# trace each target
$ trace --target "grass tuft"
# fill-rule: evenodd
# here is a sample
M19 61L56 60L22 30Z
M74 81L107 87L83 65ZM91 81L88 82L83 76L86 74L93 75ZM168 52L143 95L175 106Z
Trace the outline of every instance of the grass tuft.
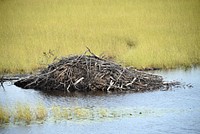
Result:
M115 119L117 118L130 116L133 112L129 111L124 112L123 110L112 108L111 109L102 107L97 108L83 107L75 106L77 107L69 107L53 106L49 109L44 105L40 103L37 104L36 107L32 107L28 104L25 104L17 103L15 107L15 110L13 111L8 112L7 108L4 108L4 106L0 105L0 126L3 125L11 124L13 123L19 125L29 125L33 123L43 123L46 121L53 121L51 120L52 118L54 122L67 121L89 121L87 120L94 121L110 119Z
M28 104L24 105L23 105L19 103L16 105L16 111L14 117L14 122L18 122L16 123L21 122L23 122L27 124L30 124L32 120L32 113L29 105Z
M72 111L74 114L74 118L79 119L85 119L89 118L90 114L90 110L86 108L76 107L72 109L74 110Z
M0 125L9 123L10 119L10 115L7 109L3 108L0 104Z
M47 110L45 106L41 104L38 104L35 110L35 114L36 120L41 121L45 121L46 117L47 119L48 114Z
M62 118L62 108L59 106L53 106L51 109L53 117L54 117L55 121L63 119Z

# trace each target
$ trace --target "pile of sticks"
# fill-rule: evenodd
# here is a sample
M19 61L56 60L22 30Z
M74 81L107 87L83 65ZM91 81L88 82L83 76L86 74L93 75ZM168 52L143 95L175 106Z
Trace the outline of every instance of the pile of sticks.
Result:
M150 74L142 71L139 71L133 68L129 67L124 67L111 61L106 60L99 57L95 55L89 50L82 55L71 56L61 59L57 62L51 64L46 68L42 70L37 74L24 78L14 83L17 86L27 89L32 88L30 89L47 90L63 90L68 92L81 91L85 92L94 91L102 91L107 92L120 91L128 91L139 92L150 91L160 89L167 89L171 86L178 84L176 83L168 83L164 82L162 77L157 75ZM87 52L90 52L90 55L86 55Z

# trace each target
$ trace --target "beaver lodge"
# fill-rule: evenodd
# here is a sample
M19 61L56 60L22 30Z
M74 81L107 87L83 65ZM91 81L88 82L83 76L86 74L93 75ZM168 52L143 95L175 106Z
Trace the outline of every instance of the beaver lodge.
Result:
M66 57L61 59L57 62L51 64L46 68L45 68L38 73L19 80L14 83L17 86L27 89L36 89L44 91L49 90L61 90L69 92L73 92L77 91L84 92L95 91L111 92L116 91L120 92L125 91L140 92L156 90L161 89L167 89L170 87L179 84L176 82L164 82L162 76L155 75L148 73L129 67L124 67L111 61L101 58L95 55L88 49L83 55L79 55ZM86 55L87 52L90 52L90 55Z

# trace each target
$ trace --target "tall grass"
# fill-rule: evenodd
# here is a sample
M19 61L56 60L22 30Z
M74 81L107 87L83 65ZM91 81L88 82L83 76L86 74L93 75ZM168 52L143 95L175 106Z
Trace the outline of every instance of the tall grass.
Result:
M59 57L71 54L82 53L85 51L85 46L89 46L92 51L98 55L102 54L114 57L117 61L127 65L131 65L139 68L150 67L156 67L169 68L183 66L189 66L200 63L200 5L200 0L112 0L33 0L5 0L0 2L0 73L20 72L22 71L29 72L41 66L40 62L44 60L43 53L54 49L54 54Z
M36 120L41 121L45 121L46 117L47 119L48 113L47 109L43 104L39 103L36 108L35 112L35 116Z
M30 124L32 120L33 116L32 118L32 113L29 105L27 104L28 105L23 105L19 103L17 104L15 109L16 109L14 117L14 122L18 122L16 123L21 122L23 122L27 124Z
M6 124L10 122L10 114L6 108L2 108L4 107L0 105L0 127L2 124Z

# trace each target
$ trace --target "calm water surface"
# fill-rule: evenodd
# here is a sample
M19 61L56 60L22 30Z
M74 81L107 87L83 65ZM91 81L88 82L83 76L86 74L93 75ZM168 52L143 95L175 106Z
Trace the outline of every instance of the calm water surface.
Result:
M29 125L20 125L12 124L5 126L0 126L0 134L11 134L15 133L24 134L30 133L31 134L42 134L44 133L53 134L57 133L62 134L66 133L75 134L114 134L112 133L142 134L200 134L200 68L195 69L186 70L157 71L152 73L162 75L166 81L176 80L186 84L191 83L194 88L174 88L168 91L158 91L142 93L113 94L93 95L82 95L78 94L71 96L61 96L51 95L37 91L31 89L27 90L16 87L9 82L4 83L5 89L0 88L0 104L5 107L9 107L10 111L14 110L17 103L27 104L34 107L37 103L42 103L49 108L56 105L63 107L75 107L92 108L94 112L99 110L97 109L106 108L110 114L111 113L116 112L118 116L114 116L101 119L100 118L96 118L80 120L67 120L54 122L49 119L42 124L32 123Z

